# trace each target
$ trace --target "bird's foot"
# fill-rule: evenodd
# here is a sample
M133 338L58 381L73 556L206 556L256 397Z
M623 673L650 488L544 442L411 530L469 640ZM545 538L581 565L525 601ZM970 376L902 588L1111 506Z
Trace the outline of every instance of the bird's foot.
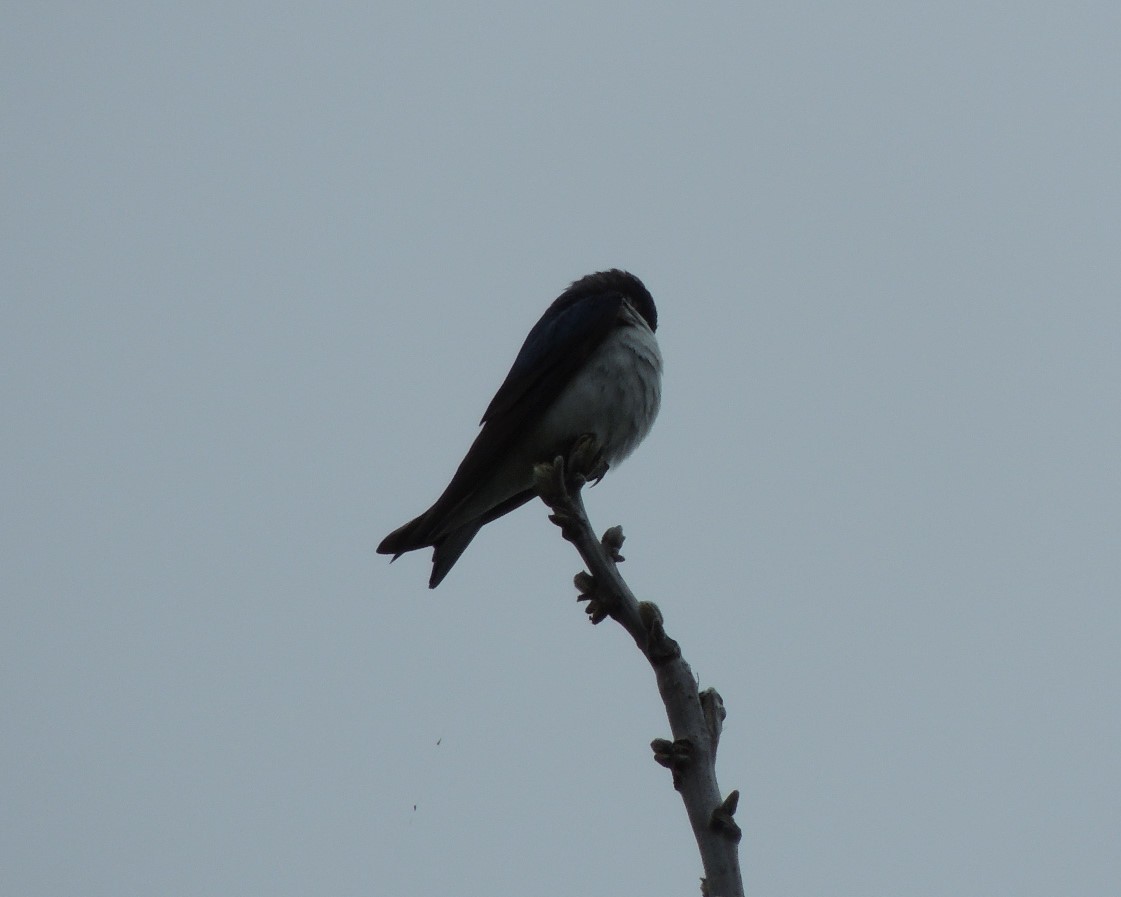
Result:
M595 434L581 434L568 452L567 467L570 475L582 478L584 482L590 482L593 486L600 481L609 469L609 464L603 457L601 445Z

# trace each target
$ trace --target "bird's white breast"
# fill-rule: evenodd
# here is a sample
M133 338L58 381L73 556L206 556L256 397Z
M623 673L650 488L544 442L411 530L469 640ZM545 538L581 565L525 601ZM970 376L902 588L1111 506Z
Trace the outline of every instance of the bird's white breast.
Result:
M625 304L623 314L627 324L615 328L579 371L542 419L540 435L548 442L568 445L574 436L592 432L598 437L606 462L615 463L630 455L651 429L660 407L662 359L655 336L643 318Z

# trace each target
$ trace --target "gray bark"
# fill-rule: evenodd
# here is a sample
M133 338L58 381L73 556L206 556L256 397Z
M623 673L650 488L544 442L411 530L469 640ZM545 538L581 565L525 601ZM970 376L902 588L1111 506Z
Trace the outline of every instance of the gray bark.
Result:
M716 778L715 761L725 711L720 696L711 688L699 693L697 682L677 643L665 633L661 611L652 602L639 602L617 570L623 538L621 527L612 527L599 540L588 520L581 493L585 480L582 475L566 475L564 459L558 457L553 463L537 465L534 482L539 495L553 512L549 518L561 528L564 538L573 543L589 570L576 575L575 583L593 624L610 617L624 627L651 665L666 711L672 739L658 738L651 743L655 760L672 771L672 783L681 796L700 852L704 873L701 890L704 897L744 897L738 853L741 832L733 817L739 799L737 790L722 798ZM576 447L568 461L572 468L596 471L594 461Z

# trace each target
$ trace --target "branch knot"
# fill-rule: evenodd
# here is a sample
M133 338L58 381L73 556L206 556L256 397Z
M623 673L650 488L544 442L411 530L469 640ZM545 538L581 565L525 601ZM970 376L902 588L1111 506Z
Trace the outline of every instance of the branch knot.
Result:
M692 764L694 747L690 739L684 738L671 741L667 739L658 738L651 741L651 747L654 753L654 759L658 764L671 770L673 777L673 785L676 790L680 790L683 773Z
M739 796L738 790L733 790L728 796L713 812L710 818L710 828L722 834L734 843L738 843L742 836L742 831L733 818L738 806Z

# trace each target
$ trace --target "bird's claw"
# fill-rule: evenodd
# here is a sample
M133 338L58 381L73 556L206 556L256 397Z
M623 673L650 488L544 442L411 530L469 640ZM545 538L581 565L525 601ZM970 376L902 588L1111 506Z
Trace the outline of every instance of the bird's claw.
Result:
M608 462L603 458L601 446L597 437L592 433L580 435L569 451L567 467L571 474L595 485L604 477L609 468Z

